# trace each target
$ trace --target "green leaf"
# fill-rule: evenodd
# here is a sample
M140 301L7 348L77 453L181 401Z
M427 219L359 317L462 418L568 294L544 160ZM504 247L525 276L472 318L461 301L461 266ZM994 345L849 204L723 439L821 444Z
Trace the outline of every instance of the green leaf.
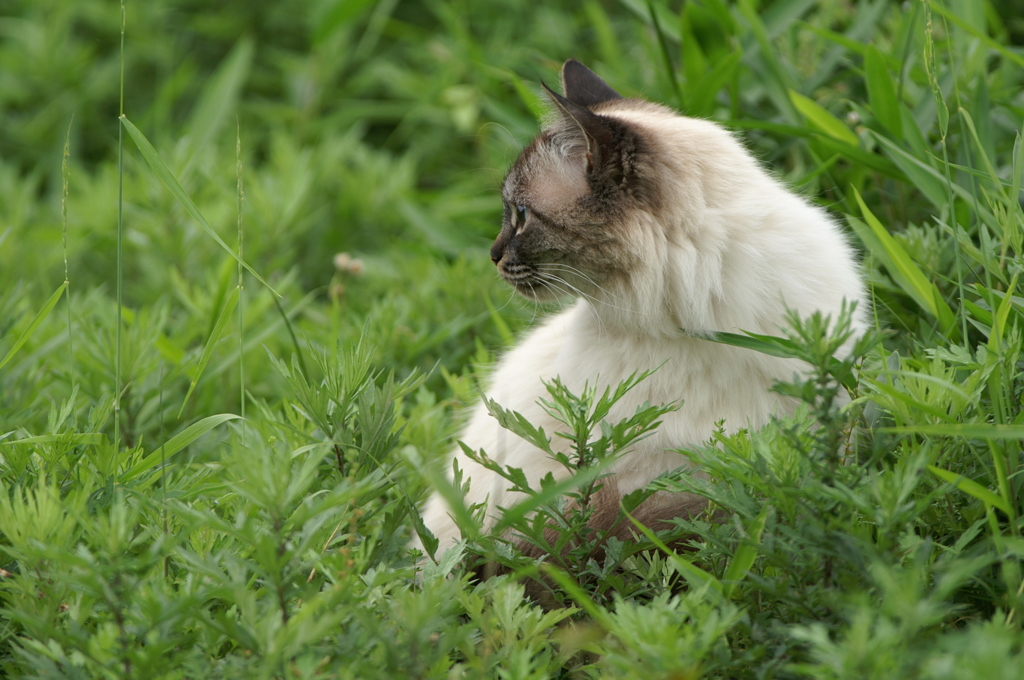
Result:
M748 23L759 50L747 49L745 55L748 65L761 77L762 83L771 99L783 115L787 123L796 124L800 123L800 116L791 99L787 94L794 87L793 79L777 58L777 50L767 27L759 14L759 10L751 0L741 0L736 6L739 12Z
M1012 308L1013 296L1016 286L1019 273L1014 273L1010 283L996 312L993 316L991 330L988 340L988 348L997 355L1001 352L1002 340L1006 332L1006 327L1009 313Z
M800 30L816 34L821 37L857 54L865 55L867 50L867 45L845 35L807 22L802 21L797 24Z
M185 129L190 151L188 159L180 174L183 179L189 176L202 150L208 147L222 128L232 110L236 107L239 94L247 78L255 51L253 40L248 37L243 37L237 42L232 50L224 59L204 85L197 103L193 109Z
M670 48L658 16L659 12L666 9L661 5L655 6L652 1L648 0L647 5L651 21L657 38L665 68L666 76L674 92L677 105L680 109L684 109L684 101L677 74L673 64ZM676 34L677 41L682 37Z
M800 359L802 355L794 342L786 338L752 333L744 331L744 335L726 332L718 332L713 337L701 338L709 341L752 350L771 356L790 359ZM842 368L843 364L837 359L833 358L830 368L831 375L848 389L852 390L856 388L856 377Z
M586 612L597 622L606 629L611 629L613 625L608 609L598 606L582 587L569 574L550 563L542 563L537 567L528 567L520 569L519 573L524 575L535 576L539 571L562 587L580 606Z
M122 114L120 120L137 145L147 162L161 181L192 217L222 249L243 266L261 283L277 297L282 297L269 283L248 264L241 259L223 240L210 225L173 174L160 157L156 150L142 132Z
M528 515L537 509L554 501L558 498L587 484L594 482L607 474L607 469L616 461L615 457L610 456L593 465L583 468L575 474L554 484L545 487L512 506L504 510L500 519L493 528L492 532L497 534L506 528L515 526Z
M871 44L867 48L864 61L866 86L870 105L878 121L898 139L902 137L901 115L895 87L885 63L885 59L875 45Z
M944 410L920 401L903 391L894 387L886 382L873 380L862 375L860 379L862 383L867 385L894 400L904 403L912 409L929 414L941 420L950 421L954 418Z
M320 16L316 17L313 34L314 43L318 45L342 27L352 24L364 14L369 6L373 4L375 0L348 0L329 4L325 3L316 6L323 8L325 4L330 8Z
M850 220L851 225L861 238L865 245L884 265L898 285L917 302L920 307L937 319L945 332L955 333L955 315L943 299L937 288L924 274L906 251L888 232L866 205L855 187L851 186L852 191L869 228L864 229L864 223L854 219Z
M881 155L869 152L826 134L815 132L808 137L831 152L841 154L854 163L860 164L898 180L904 179L898 168L893 162Z
M1012 163L1012 176L1010 188L1011 192L1011 196L1019 198L1024 184L1024 144L1022 140L1021 134L1018 130L1016 134L1013 150ZM1018 211L1020 210L1020 206L1018 202Z
M0 441L0 446L18 444L30 444L60 442L64 442L76 445L99 445L104 441L104 437L102 433L89 432L91 433L78 433L56 434L33 436L15 440Z
M28 340L32 336L39 326L46 318L57 303L67 287L68 283L65 280L51 296L30 323L26 329L16 341L4 357L0 362L0 368L3 368Z
M927 468L938 477L952 484L957 488L989 505L997 508L1009 515L1011 511L1009 503L1000 496L975 481L930 464Z
M962 423L960 424L926 424L878 428L878 431L896 434L914 434L981 439L1004 440L1024 440L1024 425L1017 424Z
M768 507L765 507L762 511L751 523L747 528L748 540L744 541L736 551L723 578L725 589L724 593L727 598L732 596L739 582L747 573L755 561L767 517Z
M480 534L480 528L466 504L465 497L462 489L450 480L443 470L439 466L427 464L421 466L420 470L430 486L445 500L452 516L459 528L468 533L468 538L473 539L478 538Z
M914 186L924 194L935 207L940 208L945 207L948 201L945 178L926 162L910 154L883 135L875 133L873 135L882 145L891 159L906 175L910 179Z
M1001 187L1003 183L991 161L986 145L982 140L980 136L974 120L969 111L962 107L959 112L962 117L963 121L966 125L977 148L980 159L985 170L985 174L980 176L986 176L996 188ZM984 110L982 119L990 124L989 112ZM1011 204L1017 201L1018 197L1012 197Z
M233 312L239 299L240 289L236 286L226 302L205 345L196 368L193 374L192 379L178 414L178 418L180 418L204 370L212 355L213 350Z
M748 129L766 130L782 136L801 137L806 138L823 147L832 153L840 154L855 162L869 167L897 180L902 181L906 179L896 164L889 159L878 154L869 152L857 146L853 146L832 136L813 128L778 124L767 121L740 119L730 119L725 122L730 127Z
M120 482L125 483L135 479L162 462L166 460L192 443L200 437L224 422L242 418L235 414L219 414L204 418L183 430L138 463L121 475Z
M698 567L672 550L656 536L654 532L627 512L623 511L625 515L637 528L641 533L665 554L676 568L679 574L684 577L693 588L709 587L721 595L725 594L725 586L712 574Z
M716 95L725 85L733 79L739 66L743 55L741 50L737 49L720 59L705 77L693 83L689 83L691 92L688 98L689 111L694 115L710 115L714 113Z
M612 22L604 8L595 0L588 0L584 5L590 30L593 32L602 60L612 66L615 71L621 70L622 61L624 53L619 44Z
M1006 59L1013 62L1019 67L1024 68L1024 57L993 39L984 32L947 9L939 3L932 0L927 5L932 9L976 38L989 48L997 52Z
M809 98L791 89L789 95L794 105L807 119L814 126L829 136L833 138L855 147L859 146L859 139L845 124L824 108Z

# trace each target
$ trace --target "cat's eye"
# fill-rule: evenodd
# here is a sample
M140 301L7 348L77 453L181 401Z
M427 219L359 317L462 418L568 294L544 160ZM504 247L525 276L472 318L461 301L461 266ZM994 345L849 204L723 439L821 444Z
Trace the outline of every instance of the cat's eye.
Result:
M516 207L517 225L525 225L527 219L528 213L528 208L520 204L517 204Z

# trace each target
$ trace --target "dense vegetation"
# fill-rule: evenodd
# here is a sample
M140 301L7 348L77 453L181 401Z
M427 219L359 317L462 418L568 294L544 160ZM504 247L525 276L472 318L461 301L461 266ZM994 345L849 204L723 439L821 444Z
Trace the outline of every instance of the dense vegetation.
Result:
M788 0L399 2L395 0L129 1L124 9L114 0L5 0L0 19L0 673L25 678L548 678L1018 678L1024 665L1024 526L1022 321L1024 22L1011 1ZM554 557L541 564L468 527L466 545L421 569L407 547L423 499L491 360L544 310L516 298L497 281L485 251L500 222L500 176L544 113L540 87L570 55L585 61L622 93L654 99L734 128L767 166L843 218L862 252L878 328L846 363L829 359L843 332L841 320L797 320L788 339L748 341L753 349L801 355L817 368L804 382L778 386L806 403L797 416L754 433L727 434L688 455L711 473L707 482L669 475L655 487L694 490L710 498L718 521L692 517L671 531L596 548L584 512L603 460L657 423L659 404L626 423L597 427L612 395L551 393L583 464L575 487L538 490L504 521L544 548L544 520L562 522ZM496 407L495 413L522 437L539 435Z

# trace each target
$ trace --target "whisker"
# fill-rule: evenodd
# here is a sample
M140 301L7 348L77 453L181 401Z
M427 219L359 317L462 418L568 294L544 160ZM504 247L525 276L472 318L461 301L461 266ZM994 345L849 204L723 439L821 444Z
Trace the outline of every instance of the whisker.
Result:
M569 272L583 279L596 287L601 287L592 278L581 270L570 265L562 263L553 262L551 263L542 263L538 264L538 268L553 269L557 269Z
M538 270L544 273L550 270L558 270L570 273L581 278L592 285L603 294L625 305L627 301L599 284L586 274L575 267L561 263L542 263L538 265ZM600 303L623 312L638 313L633 309L614 305L604 300L599 300L593 296L585 295L577 288L573 286L577 293L585 297L595 304Z
M575 292L585 299L593 299L563 279L546 273L540 280L552 290L564 293L568 292L562 286L566 287L570 290ZM597 321L600 333L604 334L604 321L599 314L596 313L596 304L591 304L590 309L593 314L596 321ZM558 288L555 284L561 284Z
M585 298L595 306L603 305L611 309L628 313L637 313L635 310L613 304L605 300L599 299L581 290L564 279L553 274L545 272L540 272L539 278L550 280L555 280L564 286L563 293L567 289L576 295Z
M500 312L510 305L511 305L516 296L515 288L514 288L509 291L508 298L505 303L495 309L495 313Z
M539 301L538 303L537 295L532 282L526 281L527 285L529 286L532 297L531 301L533 302L533 314L530 320L529 325L533 325L538 315L539 309Z

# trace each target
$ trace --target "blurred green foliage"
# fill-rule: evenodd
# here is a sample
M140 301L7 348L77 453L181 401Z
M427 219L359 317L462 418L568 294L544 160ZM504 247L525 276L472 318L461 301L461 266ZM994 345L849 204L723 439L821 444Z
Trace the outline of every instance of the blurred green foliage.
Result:
M39 678L444 677L1017 678L1022 662L1024 507L1020 270L1024 168L1024 13L1018 1L588 0L584 2L327 0L263 3L156 0L125 3L124 110L215 232L283 296L278 299L211 239L126 135L123 173L118 169L122 5L112 0L0 0L0 673ZM609 545L599 561L580 525L557 540L585 547L543 575L557 607L545 612L523 594L540 566L519 554L500 555L513 575L474 581L498 547L484 539L421 569L405 547L431 464L445 453L495 354L544 311L519 300L494 277L485 249L499 227L501 176L545 113L540 82L553 83L568 56L583 60L623 94L649 98L731 127L777 175L843 217L861 248L883 345L865 352L849 410L839 411L827 388L793 384L821 429L798 417L691 452L711 479L661 479L668 489L694 486L730 519L691 518L664 539L686 537L686 552L658 549L658 538ZM799 323L786 348L816 356L824 322ZM115 295L118 246L124 252L121 384L114 378L119 323ZM846 466L835 470L836 441L850 432ZM122 179L124 235L118 244L118 194ZM543 498L555 516L564 499ZM561 394L568 404L594 397Z

